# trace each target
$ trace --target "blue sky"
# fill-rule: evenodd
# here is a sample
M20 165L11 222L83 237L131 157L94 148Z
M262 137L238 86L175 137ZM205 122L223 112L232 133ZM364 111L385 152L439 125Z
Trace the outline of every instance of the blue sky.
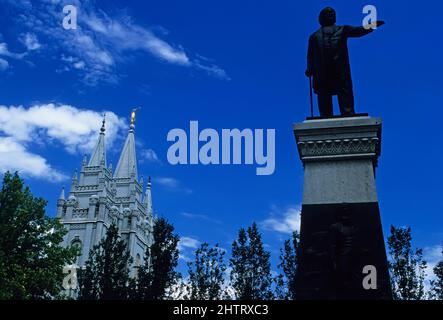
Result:
M34 193L48 199L48 213L54 216L56 199L63 184L69 187L71 173L80 167L83 155L88 154L98 134L101 112L108 111L108 160L116 164L127 130L130 111L135 105L143 107L137 116L136 131L140 175L153 177L154 212L169 219L185 239L182 244L184 256L190 256L192 248L199 241L217 242L228 250L239 228L257 222L263 232L266 245L273 255L274 267L281 243L296 226L302 193L303 174L291 128L293 122L302 121L309 113L308 80L303 76L308 37L318 26L317 19L318 11L327 5L336 7L338 24L361 24L363 5L374 4L386 25L364 38L350 40L349 44L357 112L365 112L383 119L382 153L377 171L377 185L385 236L391 224L412 226L415 244L425 248L430 261L438 258L437 247L443 240L442 164L442 45L438 23L443 7L441 1L351 1L220 1L74 1L16 1L0 0L0 170L20 169ZM254 166L170 166L165 157L170 143L166 141L167 132L175 127L189 130L189 120L198 120L201 128L260 128L276 130L276 169L272 176L256 176ZM77 31L63 30L62 25L64 3L79 6Z

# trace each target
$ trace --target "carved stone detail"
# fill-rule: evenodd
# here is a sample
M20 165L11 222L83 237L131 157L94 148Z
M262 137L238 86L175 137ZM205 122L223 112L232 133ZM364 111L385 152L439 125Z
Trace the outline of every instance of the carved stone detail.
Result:
M363 138L345 139L323 140L315 140L298 142L298 147L302 158L306 157L317 156L344 155L371 154L376 155L379 150L379 138L374 137L372 138Z

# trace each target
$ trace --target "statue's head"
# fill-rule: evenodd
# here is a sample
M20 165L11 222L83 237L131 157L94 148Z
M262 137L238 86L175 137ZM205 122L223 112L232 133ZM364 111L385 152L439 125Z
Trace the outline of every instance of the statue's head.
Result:
M330 7L327 7L322 10L321 11L319 15L319 22L322 27L327 26L331 26L335 24L336 22L336 13L334 9Z

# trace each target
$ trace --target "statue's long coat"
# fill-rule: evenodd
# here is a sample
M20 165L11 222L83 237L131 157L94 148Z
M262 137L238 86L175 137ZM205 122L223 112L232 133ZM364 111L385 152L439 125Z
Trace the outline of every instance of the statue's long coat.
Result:
M366 29L362 27L346 26L340 26L334 25L322 27L312 34L309 39L308 52L307 58L308 64L308 70L313 76L313 84L315 93L337 95L344 87L352 91L352 83L348 52L347 42L348 38L355 37L361 37L373 31L372 29Z

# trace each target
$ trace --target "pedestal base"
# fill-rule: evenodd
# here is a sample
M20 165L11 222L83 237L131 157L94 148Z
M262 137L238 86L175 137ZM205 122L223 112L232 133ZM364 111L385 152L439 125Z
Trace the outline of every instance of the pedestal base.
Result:
M301 233L297 287L297 299L391 299L390 283L375 183L375 170L380 152L381 138L381 120L363 116L355 117L307 120L303 123L294 125L294 131L300 156L304 166L304 186L301 219ZM367 275L371 274L371 284L368 288Z
M379 215L378 203L370 202L368 203L336 204L325 204L303 205L302 209L301 224L300 263L298 271L297 294L298 299L391 299L390 286L382 230ZM376 271L376 289L365 289L363 285L363 278L367 275L362 272L365 266L374 266Z

